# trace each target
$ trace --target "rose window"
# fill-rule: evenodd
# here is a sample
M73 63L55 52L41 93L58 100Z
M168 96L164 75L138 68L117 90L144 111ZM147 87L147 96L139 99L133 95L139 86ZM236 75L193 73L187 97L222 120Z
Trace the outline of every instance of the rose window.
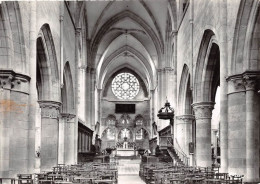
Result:
M132 99L138 94L139 90L139 83L136 77L133 75L129 73L120 73L113 79L112 84L112 90L115 96L120 99Z

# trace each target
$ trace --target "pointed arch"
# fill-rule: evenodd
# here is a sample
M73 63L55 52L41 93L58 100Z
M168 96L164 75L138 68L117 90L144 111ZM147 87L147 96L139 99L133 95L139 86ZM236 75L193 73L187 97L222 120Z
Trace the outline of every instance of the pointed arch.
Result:
M38 85L37 85L39 90L40 88L39 95L40 99L45 100L54 100L59 101L60 97L59 92L59 76L58 65L57 61L55 48L50 28L48 24L44 24L41 28L38 35L37 42L37 72L38 70L37 76L40 78L37 78Z
M194 102L213 102L215 97L215 93L218 85L219 85L220 60L220 52L219 48L214 32L211 30L205 30L200 47L199 52L198 58L195 69L194 90Z
M63 79L63 87L61 91L62 105L62 111L65 113L73 113L75 110L74 96L74 92L73 81L71 71L69 62L67 61L65 64L64 68Z
M145 69L147 73L146 76L148 80L149 86L147 83L146 85L151 87L151 88L156 85L155 83L156 77L156 73L155 66L151 65L148 60L144 57L142 53L141 53L135 49L129 46L124 46L122 47L111 54L105 59L103 63L99 73L102 74L106 74L106 70L113 60L114 59L119 56L123 54L128 53L130 54L136 59L143 64ZM104 78L109 78L105 75L101 75L103 76L99 76L98 85L101 88L103 84L105 84Z
M4 53L4 55L0 55L3 66L8 68L12 68L19 72L26 73L28 72L29 65L28 61L26 64L26 56L24 36L22 20L22 15L21 17L19 2L15 1L13 2L3 1L0 7L0 31L5 33L1 34L0 38L5 41L1 41L1 49L7 49L3 52L0 52L0 53Z
M117 74L118 76L118 74L123 72L127 72L132 74L137 78L141 88L142 88L144 92L144 96L147 97L148 97L149 93L148 92L148 88L142 78L133 70L127 67L124 67L118 70L114 73L107 77L107 81L104 82L104 85L103 96L106 96L110 85L111 85L112 81Z
M192 93L190 88L190 84L191 80L190 73L188 66L185 64L184 64L181 77L179 92L178 105L179 112L178 113L182 115L185 114L192 114L192 110L191 105L193 102Z
M98 46L102 39L105 34L106 34L110 27L119 22L127 18L130 18L131 20L139 25L146 31L156 47L157 53L159 60L161 59L161 53L163 53L163 41L158 38L156 34L152 29L142 18L130 11L124 11L115 15L108 20L100 29L96 34L93 40L92 39L91 49L93 54L92 56L92 60L95 61L95 58L94 60L98 47ZM94 62L93 65L95 65Z
M230 68L229 74L231 75L239 73L242 73L248 66L250 50L250 45L255 22L259 11L259 6L260 2L259 1L249 0L241 0L236 21L234 35L232 52L233 52L230 65L229 69Z

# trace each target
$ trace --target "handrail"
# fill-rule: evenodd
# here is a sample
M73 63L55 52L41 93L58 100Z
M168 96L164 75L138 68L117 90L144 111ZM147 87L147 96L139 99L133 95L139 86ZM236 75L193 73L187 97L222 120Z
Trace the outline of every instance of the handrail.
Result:
M188 165L189 165L189 158L181 148L176 138L175 140L175 144L173 144L173 140L172 137L168 136L162 136L164 137L160 137L166 139L167 148L168 147L169 147L173 148L175 152L180 159L183 163L183 164ZM174 154L173 157L175 157Z
M177 147L174 146L175 152L176 150L177 155L181 157L181 159L185 165L188 165L189 163L189 158L184 152L181 148L176 138L175 139L175 140Z
M185 152L184 152L179 144L177 139L175 137L175 140L179 150L177 151L179 151L187 157L188 157Z

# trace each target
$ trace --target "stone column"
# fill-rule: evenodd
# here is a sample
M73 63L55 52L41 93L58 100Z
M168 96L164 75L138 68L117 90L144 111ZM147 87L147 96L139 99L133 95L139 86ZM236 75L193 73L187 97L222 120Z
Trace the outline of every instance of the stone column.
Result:
M58 120L60 107L61 103L60 102L50 101L39 101L39 102L41 109L41 151L40 155L41 159L41 169L42 171L49 170L54 166L58 164L58 142L59 124Z
M257 105L259 100L257 99L255 92L256 80L257 79L246 76L245 78L244 76L244 83L246 91L246 181L249 182L255 182L259 181L259 129L259 124L258 126L259 121Z
M30 77L22 74L16 73L11 70L7 70L2 69L0 72L0 177L15 177L17 173L25 172L32 171L34 166L34 160L35 156L34 147L34 127L30 127L30 123L28 118L29 110L29 85ZM28 134L32 136L33 140L29 138ZM31 143L32 145L28 144Z
M214 107L214 103L212 102L199 102L201 103L196 103L192 104L195 115L196 123L196 162L197 166L208 167L212 166L211 153L211 125L212 111Z
M73 145L74 137L74 126L75 122L74 121L75 115L67 113L61 113L61 114L59 122L59 154L58 163L61 164L74 164L74 151L73 153L74 147L74 143Z
M194 115L182 115L175 117L178 119L178 123L176 123L177 129L178 130L177 133L181 135L179 136L178 137L178 142L180 145L182 149L187 156L191 158L189 155L189 143L192 142L193 142L192 133L192 122L195 120ZM190 160L190 163L192 163L192 160Z
M65 143L66 143L64 147L65 149L65 164L68 165L75 164L77 161L77 155L78 151L77 149L77 145L75 145L75 143L76 141L78 145L78 131L77 131L75 136L75 132L76 126L77 123L75 121L76 115L67 113L66 115L64 113L63 116L65 115L66 117L65 130ZM76 155L75 153L76 151Z
M232 76L227 79L228 83L228 173L233 174L240 174L245 175L246 171L246 135L245 131L246 127L246 121L245 110L246 112L245 90L242 78L241 76Z
M87 75L86 81L87 83L86 87L87 91L87 98L86 103L87 101L86 107L88 114L86 117L88 126L89 127L92 129L94 129L95 125L95 69L90 67L87 67L87 71L86 69Z

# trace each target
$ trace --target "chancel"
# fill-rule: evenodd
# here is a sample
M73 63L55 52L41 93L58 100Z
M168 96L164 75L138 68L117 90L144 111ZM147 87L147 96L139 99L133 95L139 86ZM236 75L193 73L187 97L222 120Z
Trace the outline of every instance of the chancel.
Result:
M226 183L260 183L260 51L260 0L148 0L34 1L0 1L0 183L23 184L80 184L133 184Z

